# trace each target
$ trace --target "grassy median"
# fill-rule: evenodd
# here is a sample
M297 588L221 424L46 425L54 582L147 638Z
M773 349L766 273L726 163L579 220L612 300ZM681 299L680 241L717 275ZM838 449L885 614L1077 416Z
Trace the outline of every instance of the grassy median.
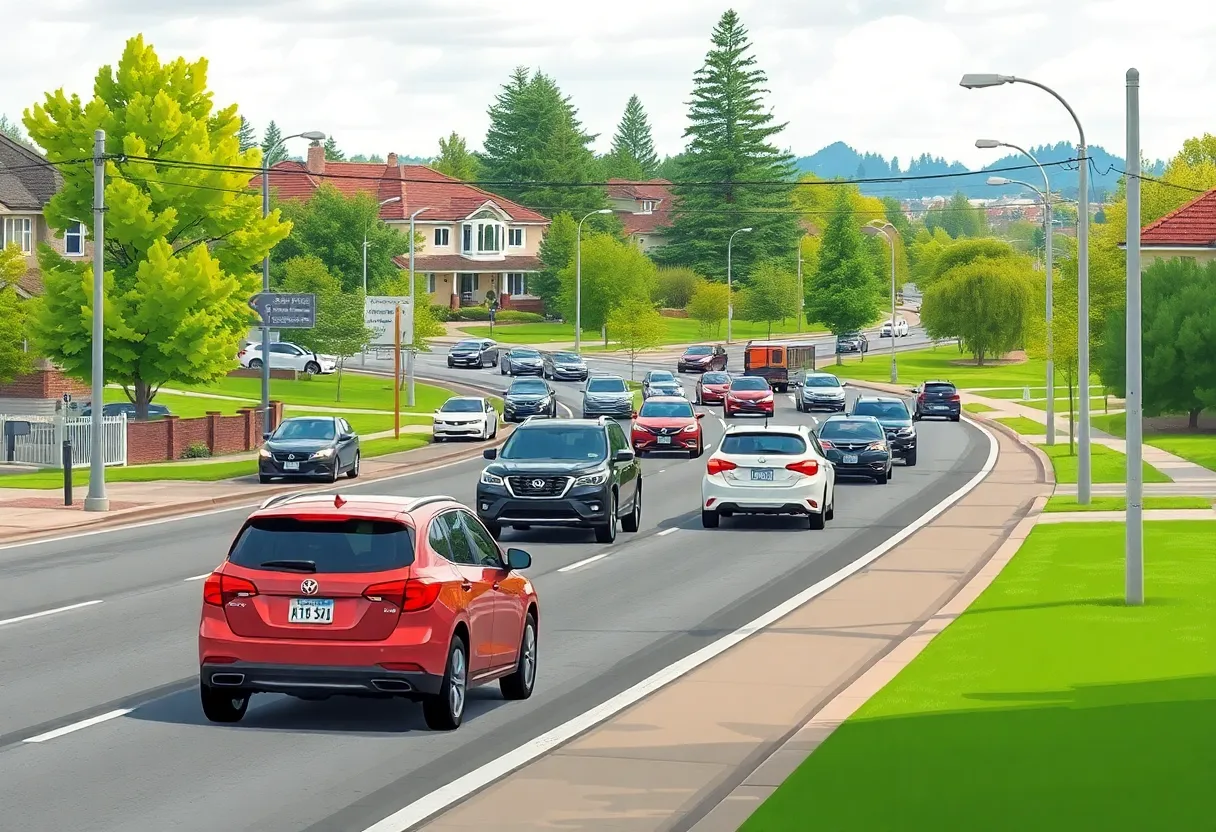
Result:
M1145 524L1148 604L1134 608L1123 605L1123 525L1112 523L1040 526L985 593L890 683L824 742L741 828L743 832L979 830L998 832L1101 830L1196 830L1213 828L1212 774L1216 761L1216 560L1212 556L1212 525L1204 522L1154 522Z
M1091 496L1089 504L1080 505L1075 496L1057 495L1049 498L1043 511L1050 512L1084 512L1107 511L1126 511L1127 501L1125 497L1105 496ZM1142 498L1142 505L1145 510L1180 510L1211 509L1216 502L1216 498L1206 497L1172 496L1147 496Z
M1105 446L1091 443L1091 483L1122 483L1126 481L1126 455L1120 452ZM1057 483L1078 483L1078 459L1075 449L1070 448L1068 441L1065 437L1059 445L1039 447L1052 461ZM1143 481L1147 483L1166 483L1171 481L1168 477L1144 461L1143 466Z
M1046 435L1046 425L1025 417L1017 416L1011 417L1002 417L994 420L1008 427L1021 435Z

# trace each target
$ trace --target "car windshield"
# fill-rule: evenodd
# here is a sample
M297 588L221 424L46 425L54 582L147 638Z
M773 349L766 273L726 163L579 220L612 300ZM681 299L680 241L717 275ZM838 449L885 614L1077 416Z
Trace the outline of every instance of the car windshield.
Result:
M889 418L908 419L909 415L906 406L901 402L867 401L857 401L852 412L856 415L873 416L879 418Z
M593 393L622 393L628 391L624 380L616 378L602 378L600 379L593 379L587 383L587 391Z
M581 357L574 353L562 352L553 354L553 360L564 363L581 363Z
M713 351L711 347L707 346L693 346L686 350L686 355L710 355Z
M837 388L842 386L838 378L834 376L808 376L804 383L806 387L825 388Z
M855 331L853 332L849 332L839 336L841 340L860 338L862 333Z
M516 349L511 351L511 356L517 358L539 358L539 352L531 349Z
M730 383L731 377L726 372L709 372L702 375L702 384L726 384Z
M482 347L481 342L472 340L458 342L453 348L453 351L463 351L472 350L479 351Z
M662 371L652 371L649 376L650 383L663 382L669 382L674 381L674 377L670 372Z
M845 441L852 439L863 440L884 438L884 432L878 423L868 420L830 419L821 424L819 434L821 438L831 440L839 439Z
M756 377L742 377L732 380L731 387L732 390L747 391L757 391L768 390L769 386L767 382L764 378Z
M691 405L686 402L667 402L651 400L643 404L638 416L644 418L694 418L694 412Z
M508 395L540 395L547 394L548 389L543 381L535 380L521 380L513 383L507 391Z
M796 434L764 431L752 433L730 433L723 438L720 451L725 454L736 455L795 456L805 454L807 450L806 440Z
M229 556L229 562L242 567L313 573L368 573L399 569L414 562L414 547L410 531L403 525L386 521L361 519L307 520L290 517L264 517L252 519L241 532Z
M560 427L530 427L518 429L512 434L502 449L500 458L506 460L536 460L589 461L606 459L607 447L605 432L602 428L567 425Z
M941 393L952 393L956 391L954 385L946 383L927 383L923 386L926 392Z
M455 398L447 400L441 408L441 412L458 413L481 412L483 408L481 400L470 398Z
M297 419L285 420L274 433L271 439L278 440L332 440L336 437L335 422L331 419Z

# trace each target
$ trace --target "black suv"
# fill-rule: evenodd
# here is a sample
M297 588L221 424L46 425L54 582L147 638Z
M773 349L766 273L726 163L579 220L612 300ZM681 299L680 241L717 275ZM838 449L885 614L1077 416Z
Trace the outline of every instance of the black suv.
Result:
M920 387L911 389L917 396L912 417L916 421L929 417L944 417L957 423L961 416L961 405L960 396L956 387L952 382L944 380L925 381Z
M855 331L838 335L836 343L836 354L853 353L863 354L868 353L868 340L866 336L859 331Z
M547 382L539 378L529 378L516 380L503 394L503 419L508 422L522 421L531 416L557 416L557 403L555 393Z
M642 468L621 425L605 416L597 420L570 419L529 421L517 428L500 450L488 449L483 456L492 463L482 471L477 488L476 510L483 523L497 538L505 525L523 531L534 526L592 528L598 543L613 543L619 526L626 532L637 532L641 524Z
M903 459L907 466L915 466L917 458L917 434L911 415L904 400L896 397L859 397L854 404L852 416L871 416L877 419L884 428L892 456Z

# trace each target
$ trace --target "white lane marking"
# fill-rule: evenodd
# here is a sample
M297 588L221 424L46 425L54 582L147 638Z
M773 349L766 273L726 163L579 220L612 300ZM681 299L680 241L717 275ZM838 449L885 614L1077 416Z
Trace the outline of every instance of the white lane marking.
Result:
M556 570L560 573L570 572L598 561L607 557L610 553L604 552L566 566Z
M0 626L2 626L40 618L60 613L104 603L102 600L89 600L91 601L82 602L57 608L49 609L8 619L0 620Z
M195 581L202 580L208 577L213 573L210 572L199 575L187 578L182 582L190 582Z
M133 711L133 708L115 710L32 737L23 741L27 743L40 743L55 739L60 737L125 715Z
M655 691L684 676L764 628L774 623L872 563L944 512L978 486L992 471L999 453L998 441L987 429L964 417L966 422L979 430L989 441L989 454L980 472L956 491L883 543L860 558L757 618L750 623L661 670L618 695L417 800L368 828L362 832L403 832L529 763L553 748L570 740L636 703Z
M662 531L657 534L658 537L661 537L669 535L679 530L678 528L672 527L674 528L669 528Z

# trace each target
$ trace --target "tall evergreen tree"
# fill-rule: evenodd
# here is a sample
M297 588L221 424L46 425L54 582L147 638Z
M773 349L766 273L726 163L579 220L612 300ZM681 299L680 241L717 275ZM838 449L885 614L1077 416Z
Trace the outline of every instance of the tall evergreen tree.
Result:
M646 180L655 177L660 163L655 151L650 124L639 97L635 94L630 97L613 141L612 149L604 161L607 176L631 180Z
M244 152L258 145L257 134L255 128L244 116L240 116L240 127L238 135L238 139L241 152Z
M687 153L681 164L681 178L687 183L674 188L673 224L669 244L655 252L664 262L688 266L703 274L720 279L725 278L728 240L737 228L752 227L755 232L737 237L733 249L734 272L745 280L756 261L776 257L793 262L799 237L798 220L791 208L794 168L792 156L778 149L772 141L786 126L774 122L764 103L766 74L757 67L747 33L734 10L726 11L713 31L712 44L702 68L697 71L690 105ZM791 181L791 185L756 185L747 183Z
M875 321L879 313L879 295L875 264L870 255L853 212L852 195L847 188L838 188L835 197L831 214L823 235L816 271L809 281L805 281L805 305L807 320L824 324L834 334L839 335L866 327Z
M328 136L323 144L326 161L340 162L345 161L345 155L338 146L333 136Z
M433 169L448 176L467 182L478 180L480 173L480 162L476 156L468 150L467 141L454 131L448 137L439 139L440 152L432 164Z
M289 158L288 153L282 142L282 134L275 121L271 120L266 127L261 144L265 166L272 166Z

